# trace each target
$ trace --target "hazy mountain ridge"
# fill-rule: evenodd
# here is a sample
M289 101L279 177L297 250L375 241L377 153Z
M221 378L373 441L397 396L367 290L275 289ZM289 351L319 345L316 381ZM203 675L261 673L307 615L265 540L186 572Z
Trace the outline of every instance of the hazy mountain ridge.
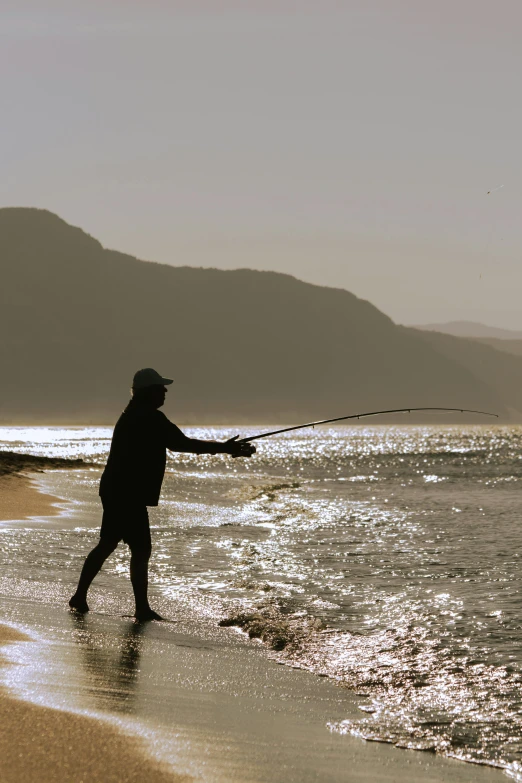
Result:
M518 419L521 406L522 390L522 359L506 351L497 349L478 339L460 338L435 332L419 332L425 341L443 355L451 359L461 367L466 367L478 381L501 391L503 402L510 412L512 418Z
M518 356L522 356L522 332L493 327L478 322L464 321L454 321L441 324L416 325L408 328L428 332L437 332L443 335L447 335L481 343L489 346L499 351Z
M1 358L3 374L0 420L7 421L112 421L126 401L133 372L141 366L153 366L176 379L165 410L176 420L197 422L290 421L299 418L319 418L378 408L438 405L491 409L506 416L521 411L522 359L479 345L472 357L463 339L450 343L417 330L398 326L371 304L344 290L315 286L283 274L245 269L227 271L156 264L103 248L98 241L43 209L0 209L0 254L3 284L0 290Z
M522 356L522 339L509 339L487 338L480 338L478 341L500 351L519 356Z
M476 322L468 321L453 321L445 323L420 325L413 325L410 327L424 331L434 331L459 337L482 339L509 340L522 340L522 331L510 330L491 326Z

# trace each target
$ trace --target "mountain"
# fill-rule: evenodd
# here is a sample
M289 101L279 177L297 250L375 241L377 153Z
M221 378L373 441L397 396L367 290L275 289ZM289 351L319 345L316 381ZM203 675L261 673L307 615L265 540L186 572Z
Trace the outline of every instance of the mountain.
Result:
M459 337L486 339L491 338L499 340L522 340L522 331L507 330L501 328L488 326L480 323L469 321L454 321L446 323L438 324L416 325L412 327L419 330L428 331L434 331Z
M477 381L497 390L508 412L508 418L515 421L519 421L522 404L522 357L509 352L497 349L477 339L459 338L435 332L418 332L429 347L435 350L457 364L460 368L465 368L475 377Z
M522 356L522 339L508 339L488 338L480 339L480 343L486 344L500 351L519 356Z
M0 259L2 278L0 293L1 373L0 421L5 422L112 422L126 402L132 375L139 367L152 366L173 379L165 410L171 418L181 422L288 422L341 415L372 409L430 405L494 410L506 419L522 416L522 359L477 343L471 353L466 341L398 326L374 306L346 291L308 284L287 275L243 269L227 271L155 264L104 248L98 241L45 210L10 208L0 210Z

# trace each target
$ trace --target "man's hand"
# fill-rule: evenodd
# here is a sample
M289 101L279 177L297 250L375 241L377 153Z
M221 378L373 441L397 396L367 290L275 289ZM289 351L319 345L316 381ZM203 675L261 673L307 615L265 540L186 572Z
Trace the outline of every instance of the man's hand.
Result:
M256 452L256 448L251 443L238 440L239 436L237 435L223 443L224 448L223 449L224 453L228 453L233 457L251 457Z

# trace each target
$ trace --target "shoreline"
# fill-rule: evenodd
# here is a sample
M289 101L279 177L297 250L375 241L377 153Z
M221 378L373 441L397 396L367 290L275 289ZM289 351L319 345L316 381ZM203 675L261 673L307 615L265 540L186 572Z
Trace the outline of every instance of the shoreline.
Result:
M33 479L34 474L28 473L21 474L15 473L0 476L0 522L19 521L37 517L59 516L59 504L66 502L58 497L45 493L39 489Z
M48 469L75 469L91 466L81 459L75 460L58 458L42 457L34 455L8 451L0 451L0 522L19 521L39 516L59 516L59 505L64 502L61 498L49 494L41 490L35 483L36 475L44 473Z
M271 781L345 781L348 769L354 783L491 783L505 779L501 770L363 740L330 732L327 723L358 714L359 699L332 682L305 671L278 665L263 655L257 644L238 637L236 629L221 629L211 636L176 625L153 623L135 626L107 605L96 606L98 595L94 590L93 612L73 624L65 607L67 587L60 584L51 604L34 603L26 592L20 605L10 585L4 594L7 600L0 622L0 645L31 640L2 621L37 630L46 637L52 657L61 660L60 671L69 673L58 687L76 690L83 677L85 694L106 701L109 690L115 703L132 702L143 691L143 705L158 704L157 749L164 749L163 741L183 737L187 759L204 760L206 775L192 777L175 773L176 759L168 766L147 749L146 737L115 726L110 717L118 715L109 707L106 720L55 706L54 698L47 699L47 707L36 703L20 689L21 697L0 687L0 719L4 728L0 741L0 778L7 783L44 781L62 783L110 783L148 781L152 783L178 783L195 780L243 783ZM42 493L27 476L6 476L17 487L48 502L61 499ZM64 641L74 651L64 670ZM106 654L117 645L123 652L109 663ZM134 710L138 724L146 712ZM181 766L192 773L192 766Z
M260 654L260 648L225 628L219 641L159 623L141 624L141 631L120 616L97 613L75 622L82 634L68 640L82 655L63 655L67 612L59 612L63 622L59 636L45 634L46 654L35 661L34 651L7 666L35 669L25 686L0 686L0 718L4 729L0 737L0 779L6 783L86 783L141 783L144 779L153 783L312 783L353 781L359 783L500 783L506 779L501 769L466 763L436 754L400 749L386 743L369 742L328 730L328 720L357 715L359 699L332 682L307 672L280 665ZM132 674L141 679L142 687L152 687L149 696L157 703L165 718L158 723L144 722L141 711L117 709L126 699L135 700L137 683ZM54 698L53 689L41 682L44 658L53 659L53 672L63 680L55 685L62 690L68 681L74 694L73 703ZM133 636L124 656L108 668L107 654L122 633ZM8 626L2 611L0 644L33 639ZM113 719L132 714L142 732L114 724ZM128 655L142 634L141 664ZM35 617L24 612L24 628L36 628ZM75 711L74 702L88 706L89 713ZM82 679L84 700L76 690ZM89 702L103 710L90 713ZM34 607L41 619L42 604ZM44 627L53 618L46 612ZM109 685L113 709L107 701Z
M119 783L123 780L133 783L140 783L145 780L155 783L188 783L193 779L177 774L147 754L143 743L137 738L119 731L116 727L97 719L31 703L14 697L3 686L0 691L0 777L4 783L41 783L45 781L60 783L73 783L88 780L92 783ZM15 665L5 660L1 653L4 646L14 642L32 641L29 637L7 625L0 624L0 663L1 667Z

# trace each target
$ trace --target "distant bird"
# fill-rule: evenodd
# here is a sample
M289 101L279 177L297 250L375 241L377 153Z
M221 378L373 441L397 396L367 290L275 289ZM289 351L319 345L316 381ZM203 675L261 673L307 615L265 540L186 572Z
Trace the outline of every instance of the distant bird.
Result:
M504 187L504 185L501 185L487 192L488 195L497 191Z

